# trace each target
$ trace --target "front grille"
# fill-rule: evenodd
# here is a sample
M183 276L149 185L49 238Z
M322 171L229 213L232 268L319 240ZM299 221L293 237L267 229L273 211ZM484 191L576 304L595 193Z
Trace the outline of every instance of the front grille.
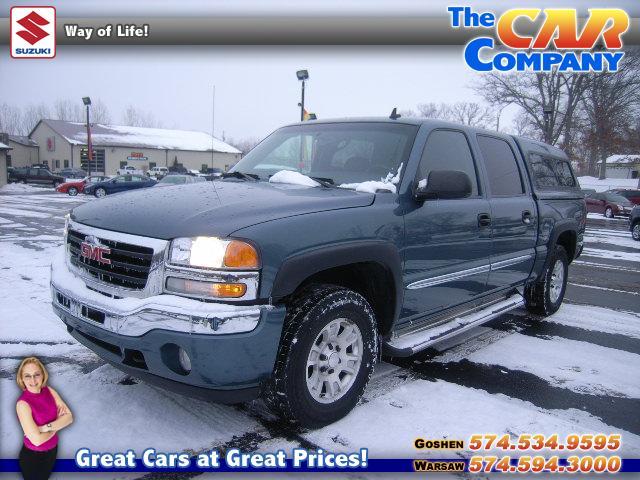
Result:
M106 264L81 256L81 244L87 235L69 228L67 239L67 243L69 251L71 264L83 270L100 281L112 285L129 289L140 290L144 289L151 269L153 254L152 248L129 244L106 239L98 238L101 244L110 249L110 253L103 256L112 263Z

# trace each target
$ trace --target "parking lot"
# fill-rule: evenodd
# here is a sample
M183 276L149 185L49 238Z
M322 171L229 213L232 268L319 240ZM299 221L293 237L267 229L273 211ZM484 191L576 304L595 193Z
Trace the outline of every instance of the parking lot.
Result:
M74 412L75 424L62 434L58 458L72 458L78 448L106 451L143 450L151 446L159 450L199 452L217 448L270 451L295 448L321 448L331 451L355 451L366 446L372 458L409 458L422 455L443 456L441 452L419 452L412 447L415 437L465 439L477 432L512 433L622 433L622 458L640 457L640 242L633 242L625 219L606 219L598 215L589 215L583 255L571 265L565 303L558 313L544 320L520 309L409 359L386 359L378 368L359 406L343 420L316 431L294 432L271 415L260 401L225 407L188 398L144 384L111 367L72 338L50 308L49 267L53 255L61 248L65 213L83 201L100 201L86 196L68 197L49 189L13 184L0 191L0 283L0 315L2 321L0 370L1 458L16 458L22 434L13 410L18 391L13 375L21 358L36 354L49 366L52 385L61 393ZM183 474L171 478L190 478L196 474ZM467 458L470 452L457 452Z

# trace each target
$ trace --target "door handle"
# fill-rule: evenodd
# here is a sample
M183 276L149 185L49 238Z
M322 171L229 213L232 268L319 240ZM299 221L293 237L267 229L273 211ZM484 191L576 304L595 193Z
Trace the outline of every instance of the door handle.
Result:
M526 210L522 212L522 222L527 225L531 224L533 219L532 213L528 210Z
M480 213L482 214L478 214L477 219L478 217L478 225L479 227L483 227L490 226L491 224L491 218L490 214L484 213Z

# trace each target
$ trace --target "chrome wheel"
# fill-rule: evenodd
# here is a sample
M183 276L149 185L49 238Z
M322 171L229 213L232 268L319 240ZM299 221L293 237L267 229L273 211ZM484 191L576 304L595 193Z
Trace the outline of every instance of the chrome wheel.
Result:
M99 188L95 190L95 196L99 198L102 197L106 196L106 190L102 188Z
M564 266L562 260L557 260L553 268L551 275L549 289L549 298L552 303L556 303L560 297L563 288L564 282Z
M605 211L605 217L608 218L614 218L614 214L613 213L612 208L608 207Z
M640 240L640 223L636 223L633 228L632 233L632 238L635 240Z
M72 188L69 188L68 193L69 196L76 196L78 194L78 190L74 187L70 187Z
M335 402L347 393L352 386L359 372L363 355L363 340L361 332L357 325L349 319L339 318L332 321L323 328L314 341L307 359L306 378L307 388L313 399L320 403L327 404Z

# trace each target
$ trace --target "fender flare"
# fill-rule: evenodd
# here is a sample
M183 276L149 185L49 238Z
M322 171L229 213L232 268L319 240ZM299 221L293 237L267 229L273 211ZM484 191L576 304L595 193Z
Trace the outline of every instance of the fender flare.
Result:
M271 297L275 301L293 293L306 279L318 273L331 268L347 266L351 264L370 262L377 263L390 272L393 279L395 291L395 305L393 323L399 316L403 298L402 269L402 263L397 247L392 243L381 240L361 240L320 247L299 253L284 260L276 275L272 288Z
M575 232L576 236L576 241L578 234L579 230L579 226L577 221L573 219L565 219L560 221L555 224L550 236L548 243L548 252L552 251L555 247L557 245L557 241L560 235L568 231ZM547 258L544 264L547 268L550 256L547 253ZM577 247L574 253L574 257L577 252ZM570 258L570 262L574 260L574 258Z

